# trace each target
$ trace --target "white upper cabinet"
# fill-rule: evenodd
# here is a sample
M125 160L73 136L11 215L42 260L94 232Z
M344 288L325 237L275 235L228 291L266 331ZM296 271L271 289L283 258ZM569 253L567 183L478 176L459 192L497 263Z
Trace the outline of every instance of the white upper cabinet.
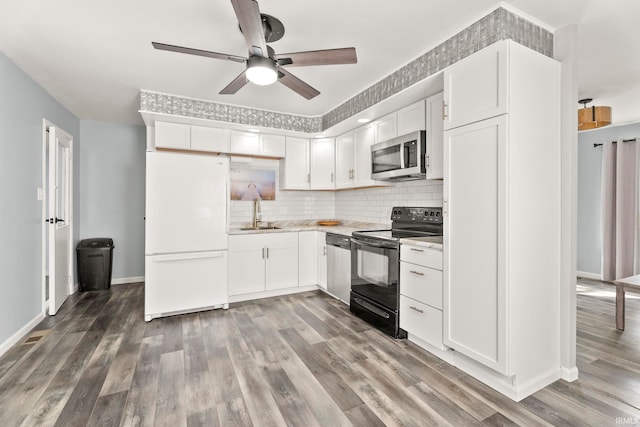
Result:
M426 154L425 158L426 166L426 179L443 179L443 110L443 92L427 98L426 103Z
M260 151L260 136L258 133L232 130L230 137L230 152L234 154L258 154Z
M185 124L163 122L157 121L155 124L155 146L158 148L185 149L186 150L190 149L190 126Z
M444 129L452 129L460 126L506 113L508 109L508 85L507 50L505 43L496 43L474 54L469 56L445 69L444 74L444 100L445 118Z
M310 172L309 165L310 161L309 144L309 140L304 138L286 137L286 157L280 163L280 185L282 190L308 190L310 187Z
M373 124L369 124L354 130L354 186L359 187L378 185L384 185L384 183L377 181L371 179L371 147L375 141L374 128Z
M335 167L336 180L335 187L338 189L350 188L354 186L355 180L355 168L354 145L354 131L350 131L337 137L335 142L336 146L336 169Z
M264 134L260 134L260 144L259 155L269 157L274 157L281 158L285 157L285 149L286 143L285 136L279 135Z
M315 190L330 190L335 189L335 154L335 142L333 138L323 138L319 139L314 139L310 141L310 189Z
M397 135L400 136L421 130L425 130L425 101L422 100L397 111Z
M394 111L394 113L390 114L379 119L374 122L375 142L381 142L395 137L398 135L397 130L397 115Z
M230 148L230 133L229 129L198 126L191 126L191 144L190 146L191 150L228 153Z
M377 181L371 179L371 147L374 142L374 124L369 124L352 131L348 132L336 138L336 189L357 188L378 185L384 185L385 183Z

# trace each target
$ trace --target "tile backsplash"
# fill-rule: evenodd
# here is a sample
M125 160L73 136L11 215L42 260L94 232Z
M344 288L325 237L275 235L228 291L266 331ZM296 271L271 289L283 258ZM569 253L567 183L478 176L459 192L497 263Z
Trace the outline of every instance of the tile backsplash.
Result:
M276 170L276 201L261 201L262 221L276 221L297 220L336 219L378 223L383 224L390 224L390 213L392 206L442 206L442 182L421 180L393 183L388 187L336 191L293 191L279 190L279 161L255 158L248 162L237 162L232 159L231 168L266 169ZM251 223L253 212L253 201L230 201L230 224Z
M396 206L416 206L425 207L442 206L443 189L442 181L432 180L417 180L393 183L388 187L358 189L335 192L335 217L344 220L353 220L385 224L390 224L391 207Z

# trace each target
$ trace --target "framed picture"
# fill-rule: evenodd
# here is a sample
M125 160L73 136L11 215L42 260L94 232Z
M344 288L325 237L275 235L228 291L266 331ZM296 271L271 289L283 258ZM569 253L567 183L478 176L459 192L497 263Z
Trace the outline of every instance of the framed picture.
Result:
M231 169L231 200L243 200L252 201L256 199L263 200L275 200L275 170L239 169Z

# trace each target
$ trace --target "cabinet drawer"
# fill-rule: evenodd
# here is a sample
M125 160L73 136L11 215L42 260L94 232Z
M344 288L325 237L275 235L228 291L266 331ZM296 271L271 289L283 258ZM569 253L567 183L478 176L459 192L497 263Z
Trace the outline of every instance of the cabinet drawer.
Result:
M400 260L439 270L442 270L443 259L443 255L442 251L419 246L403 244L401 247Z
M411 298L439 309L442 309L442 298L443 278L442 271L404 262L400 262L400 293Z
M444 350L442 339L442 311L421 303L405 296L400 295L400 327L409 333L409 338L414 337L418 338L430 344L439 349Z

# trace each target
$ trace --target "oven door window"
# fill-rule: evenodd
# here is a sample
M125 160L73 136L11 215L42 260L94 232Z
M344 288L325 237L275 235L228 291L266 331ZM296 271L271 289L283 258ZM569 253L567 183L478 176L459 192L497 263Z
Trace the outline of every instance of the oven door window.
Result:
M357 269L356 274L359 279L371 284L382 286L389 286L389 258L384 249L364 247L364 250L362 247L357 250Z
M402 167L402 156L403 154L401 150L403 144L399 144L377 150L372 152L372 173L376 173L401 169Z
M352 291L353 291L393 310L397 309L398 277L398 271L399 263L398 256L399 252L397 248L383 248L360 242L352 238L352 248L351 252L352 260Z

